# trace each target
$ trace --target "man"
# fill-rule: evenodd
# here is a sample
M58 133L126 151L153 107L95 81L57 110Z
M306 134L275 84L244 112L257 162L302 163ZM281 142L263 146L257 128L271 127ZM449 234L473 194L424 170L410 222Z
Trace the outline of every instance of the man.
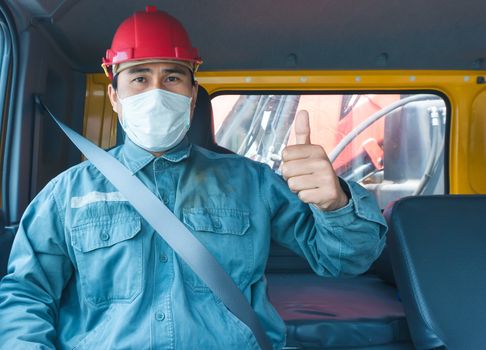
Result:
M370 195L357 184L344 182L337 178L323 149L311 144L307 114L301 112L296 123L297 145L287 147L283 153L282 179L267 166L235 155L221 155L190 144L185 136L189 126L197 92L194 74L200 61L181 24L167 14L149 7L146 12L137 12L120 25L103 65L113 82L108 89L110 100L128 137L124 145L113 150L112 154L157 195L207 248L232 278L253 307L275 349L281 349L285 343L285 326L267 299L264 272L271 238L304 256L319 275L350 275L364 272L382 250L386 228L379 210ZM0 286L0 345L13 348L140 349L259 349L251 330L234 316L93 165L85 162L68 170L51 181L25 211L13 246L7 275Z

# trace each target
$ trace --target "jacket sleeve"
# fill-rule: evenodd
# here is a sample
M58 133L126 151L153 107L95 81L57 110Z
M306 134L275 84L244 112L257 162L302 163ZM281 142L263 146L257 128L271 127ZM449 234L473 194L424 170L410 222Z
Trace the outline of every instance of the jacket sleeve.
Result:
M63 223L52 192L53 186L51 182L33 201L26 210L20 223L10 255L7 274L0 283L0 342L2 348L43 349L55 349L56 335L55 325L57 321L58 311L63 288L71 276L73 270L65 249Z
M297 195L290 191L286 182L268 167L263 165L261 188L262 200L266 201L271 215L272 238L278 243L292 250L307 260L314 271L318 274L324 276L356 275L365 272L379 256L384 247L387 228L386 223L375 200L368 191L356 183L340 181L343 187L350 197L349 203L344 207L337 210L328 212L322 211L316 207L302 202Z

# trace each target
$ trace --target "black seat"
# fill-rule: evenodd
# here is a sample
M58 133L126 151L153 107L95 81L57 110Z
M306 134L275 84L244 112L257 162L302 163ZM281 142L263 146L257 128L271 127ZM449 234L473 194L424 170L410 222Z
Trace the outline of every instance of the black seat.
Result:
M403 309L395 288L387 284L375 275L366 275L355 278L324 278L313 274L304 273L300 274L271 274L267 275L269 286L268 292L271 301L287 325L287 346L294 346L298 348L339 348L348 347L361 349L374 346L387 345L386 349L394 349L410 339Z
M484 222L484 214L486 210L486 196L474 195L444 195L438 196L409 197L398 201L390 210L390 230L389 242L395 277L403 302L412 338L418 349L444 348L454 350L484 349L486 341L484 330L486 323L486 230Z
M190 128L187 135L191 143L195 144L215 152L222 153L235 153L218 145L215 140L214 124L212 107L210 98L207 91L203 86L199 86L195 108Z

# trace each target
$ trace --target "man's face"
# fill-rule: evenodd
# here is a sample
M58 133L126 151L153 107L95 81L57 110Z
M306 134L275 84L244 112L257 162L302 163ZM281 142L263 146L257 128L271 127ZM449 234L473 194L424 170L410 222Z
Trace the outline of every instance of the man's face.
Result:
M113 108L119 115L123 119L123 111L119 98L125 98L157 88L189 97L192 97L191 118L197 95L197 84L192 84L192 75L188 68L182 65L175 63L147 63L134 66L124 70L118 74L118 81L117 92L110 83L108 88L108 92Z

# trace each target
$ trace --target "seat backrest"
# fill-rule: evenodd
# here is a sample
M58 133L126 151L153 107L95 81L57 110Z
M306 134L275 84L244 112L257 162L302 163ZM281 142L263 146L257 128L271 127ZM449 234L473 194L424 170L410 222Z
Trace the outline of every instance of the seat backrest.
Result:
M218 153L234 153L231 151L216 144L215 137L213 115L212 107L210 97L205 87L199 86L195 108L190 128L187 135L191 143L198 145Z
M444 346L449 350L481 349L485 347L486 337L484 333L486 322L486 227L484 217L486 210L486 196L478 195L440 195L403 198L394 204L388 216L390 221L389 246L396 281L403 303L413 342L418 349L430 349Z

